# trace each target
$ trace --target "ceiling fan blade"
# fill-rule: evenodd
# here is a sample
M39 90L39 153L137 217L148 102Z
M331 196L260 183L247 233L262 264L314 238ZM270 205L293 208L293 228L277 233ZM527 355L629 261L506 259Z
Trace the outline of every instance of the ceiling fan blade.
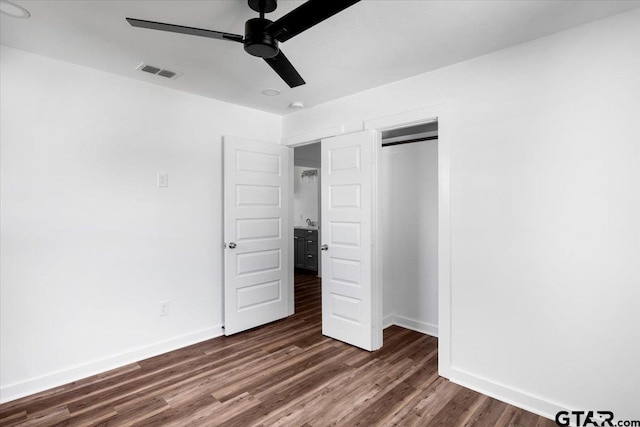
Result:
M280 42L284 42L319 23L342 11L360 1L361 0L308 0L308 1L266 27L267 31Z
M305 84L305 82L300 75L286 57L281 50L275 57L269 58L263 58L279 76L292 88Z
M243 36L239 35L203 29L189 27L171 24L142 20L131 18L126 18L130 25L136 27L170 32L191 35L223 40L235 41L242 43L243 41Z

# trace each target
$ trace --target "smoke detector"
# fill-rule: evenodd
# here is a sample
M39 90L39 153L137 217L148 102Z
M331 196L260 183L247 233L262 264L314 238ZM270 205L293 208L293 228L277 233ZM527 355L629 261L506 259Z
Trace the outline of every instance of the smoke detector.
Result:
M31 15L29 11L23 7L7 0L0 0L0 13L16 18L26 19L30 17Z
M172 71L155 66L143 63L142 63L135 69L143 72L156 75L165 78L174 80L181 76L183 73Z

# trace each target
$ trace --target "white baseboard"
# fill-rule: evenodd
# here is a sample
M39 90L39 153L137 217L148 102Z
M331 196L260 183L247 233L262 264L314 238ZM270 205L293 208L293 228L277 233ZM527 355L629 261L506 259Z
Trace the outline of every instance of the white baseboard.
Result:
M383 318L383 330L392 325L396 325L408 329L412 330L435 337L438 337L438 326L433 324L428 323L419 321L405 317L393 314L389 314Z
M223 335L222 325L217 325L212 327L129 351L55 372L25 381L4 386L0 390L0 404L10 401L75 381L132 363Z
M554 420L556 413L562 410L567 410L567 407L557 403L552 402L544 398L504 385L495 382L450 366L449 374L450 372L449 380L455 383L501 401L528 411L549 419Z
M388 315L383 317L383 329L385 329L393 325L394 325L394 316L392 315Z

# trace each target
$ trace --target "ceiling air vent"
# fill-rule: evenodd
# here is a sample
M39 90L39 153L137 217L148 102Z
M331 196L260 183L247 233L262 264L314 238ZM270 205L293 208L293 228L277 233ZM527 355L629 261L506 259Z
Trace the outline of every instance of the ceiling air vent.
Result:
M158 72L157 75L167 78L174 78L177 74L178 73L166 70L163 69Z
M170 79L175 79L182 75L182 73L172 71L164 69L150 65L142 63L135 69L141 71L159 76Z

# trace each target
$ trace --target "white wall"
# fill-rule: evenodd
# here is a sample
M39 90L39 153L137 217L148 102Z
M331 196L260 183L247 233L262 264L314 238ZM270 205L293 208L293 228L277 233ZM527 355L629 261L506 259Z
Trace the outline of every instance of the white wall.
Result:
M281 119L277 116L127 79L4 47L1 51L1 236L0 339L1 397L3 401L220 334L222 318L222 184L221 135L229 134L264 140L279 140ZM156 188L157 172L169 173L169 188ZM170 316L159 317L159 302L170 301Z
M293 205L294 215L294 226L307 226L306 219L310 219L316 223L319 221L319 170L316 182L301 182L300 178L303 171L314 169L312 168L294 166L294 201Z
M381 151L380 165L381 169L381 188L380 195L382 226L381 234L383 251L383 309L386 326L394 324L437 336L438 332L438 199L437 140L385 147Z
M617 419L637 419L640 394L640 220L640 18L640 9L613 17L289 115L283 118L283 133L289 142L297 135L332 128L361 129L365 120L443 103L449 107L448 131L450 142L451 214L451 378L551 417L558 408L614 410Z

